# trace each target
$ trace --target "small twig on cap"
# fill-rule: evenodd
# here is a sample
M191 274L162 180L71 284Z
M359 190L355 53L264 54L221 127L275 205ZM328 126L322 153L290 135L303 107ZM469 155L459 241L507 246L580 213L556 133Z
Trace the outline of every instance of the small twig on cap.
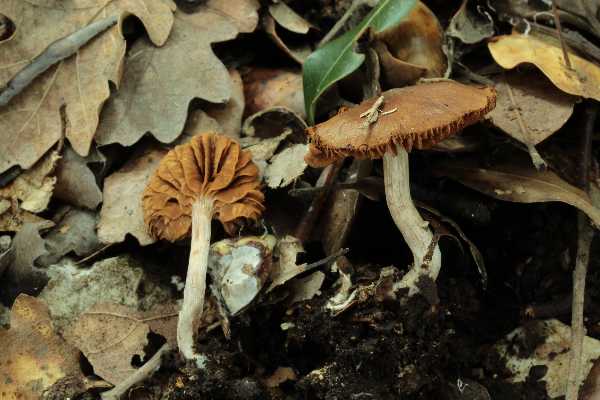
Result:
M116 24L118 20L118 16L112 16L93 23L52 43L40 54L36 57L13 77L0 92L0 107L5 106L14 97L20 93L37 77L43 73L55 64L67 58L76 53L79 49L93 38Z
M384 104L384 96L380 96L370 108L366 111L360 114L360 118L366 118L362 126L365 128L374 123L378 120L379 116L384 116L396 112L397 108L391 109L393 110L383 111L379 108Z

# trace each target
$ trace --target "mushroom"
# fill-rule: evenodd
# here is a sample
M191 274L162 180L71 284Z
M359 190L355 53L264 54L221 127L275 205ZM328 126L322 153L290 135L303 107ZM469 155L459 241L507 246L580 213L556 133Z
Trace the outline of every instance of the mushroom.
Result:
M441 267L441 253L427 224L422 218L412 202L410 191L408 153L414 148L421 149L428 148L468 126L477 122L495 107L495 92L493 88L468 86L448 79L419 85L388 90L380 97L367 100L356 106L343 111L332 118L307 130L310 141L309 151L305 158L308 164L320 168L348 155L360 158L383 158L385 194L390 214L412 252L414 260L413 266L402 279L396 288L408 288L410 296L418 292L418 280L425 275L435 281Z
M212 217L216 217L223 225L228 234L233 235L241 219L257 220L262 213L264 196L259 189L258 169L252 161L250 153L241 149L239 144L230 138L214 133L204 133L192 137L189 142L175 147L166 154L149 181L142 198L145 222L151 235L156 238L176 241L191 235L191 245L183 303L178 317L177 336L179 350L185 358L199 360L199 356L194 350L194 335L201 320L204 302Z

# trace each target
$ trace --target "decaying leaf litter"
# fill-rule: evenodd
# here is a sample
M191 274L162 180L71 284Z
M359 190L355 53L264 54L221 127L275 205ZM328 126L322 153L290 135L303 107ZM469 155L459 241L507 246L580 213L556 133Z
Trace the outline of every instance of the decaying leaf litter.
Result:
M585 1L522 2L518 1L312 0L102 1L6 1L0 4L0 334L0 399L319 399L352 398L593 399L597 397L600 277L594 232L600 224L597 129L600 34L597 6ZM212 205L201 218L198 203Z

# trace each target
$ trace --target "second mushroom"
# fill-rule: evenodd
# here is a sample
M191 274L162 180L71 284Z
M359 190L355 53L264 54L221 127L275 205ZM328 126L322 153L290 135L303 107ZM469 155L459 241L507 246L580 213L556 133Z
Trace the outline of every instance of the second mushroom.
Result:
M329 120L308 129L310 141L309 152L305 158L308 164L315 167L321 167L348 156L363 158L383 158L384 181L387 204L391 215L412 253L414 260L412 268L404 275L396 288L407 288L410 295L418 293L418 280L425 275L435 281L441 268L441 253L427 222L423 220L413 203L410 192L408 153L414 148L421 149L427 148L477 122L495 107L496 92L490 87L479 88L448 80L389 90L380 97L367 100L356 106L338 114Z
M250 153L241 149L239 144L228 137L212 133L195 135L188 143L177 146L165 155L144 191L142 202L145 221L151 234L156 238L176 241L191 235L191 246L182 307L178 317L177 338L180 352L187 360L199 360L199 354L194 347L195 338L202 316L206 286L207 267L211 233L211 222L214 217L220 220L228 234L234 233L241 219L257 220L262 213L264 196L259 189L260 181L257 168L252 161Z

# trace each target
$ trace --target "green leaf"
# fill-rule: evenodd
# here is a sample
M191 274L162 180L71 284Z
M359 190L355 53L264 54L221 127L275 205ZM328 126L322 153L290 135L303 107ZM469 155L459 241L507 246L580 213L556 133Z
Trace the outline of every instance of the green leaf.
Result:
M331 85L347 76L358 68L364 60L365 56L354 52L354 44L369 27L377 33L389 28L402 20L412 9L417 0L381 0L378 4L365 18L359 25L315 51L308 57L303 66L303 81L305 104L309 124L314 125L315 109L317 100Z

